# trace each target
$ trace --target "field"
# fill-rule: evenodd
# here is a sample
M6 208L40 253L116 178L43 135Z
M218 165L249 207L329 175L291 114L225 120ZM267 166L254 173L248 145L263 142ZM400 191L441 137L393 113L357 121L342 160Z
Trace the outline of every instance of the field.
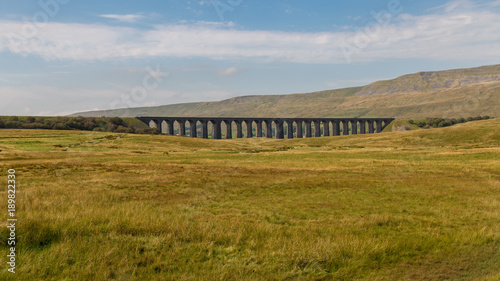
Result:
M364 135L288 140L256 139L210 140L185 137L117 134L97 132L28 130L0 130L0 173L6 187L8 169L16 168L18 228L16 279L21 280L500 280L500 119L464 123L446 128ZM4 242L1 253L0 280L14 280L5 262L9 247ZM7 191L2 187L0 199L1 220L7 222ZM6 227L0 229L0 240L6 242L10 231Z

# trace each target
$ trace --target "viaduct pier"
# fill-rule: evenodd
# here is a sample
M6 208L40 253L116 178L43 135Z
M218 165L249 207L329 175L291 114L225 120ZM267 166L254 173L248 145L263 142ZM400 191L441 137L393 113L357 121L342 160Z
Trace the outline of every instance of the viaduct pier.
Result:
M136 117L141 121L152 128L160 129L162 133L173 135L219 139L225 138L230 139L234 137L241 138L263 137L281 139L303 138L360 134L366 134L379 133L395 119L393 118L230 118L218 117L214 118L210 117Z

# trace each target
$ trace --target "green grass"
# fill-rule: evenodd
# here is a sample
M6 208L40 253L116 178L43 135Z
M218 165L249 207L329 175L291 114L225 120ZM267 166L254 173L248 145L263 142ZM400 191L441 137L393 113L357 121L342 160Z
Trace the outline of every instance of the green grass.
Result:
M498 280L500 272L500 118L462 124L447 128L365 135L283 140L260 139L209 140L170 136L130 135L76 131L0 130L0 172L5 182L7 170L14 167L17 171L18 245L17 280ZM6 193L1 191L1 219L6 221ZM13 280L3 261L0 280ZM9 231L4 227L0 232L0 240L5 242ZM2 256L4 261L8 249L4 242Z

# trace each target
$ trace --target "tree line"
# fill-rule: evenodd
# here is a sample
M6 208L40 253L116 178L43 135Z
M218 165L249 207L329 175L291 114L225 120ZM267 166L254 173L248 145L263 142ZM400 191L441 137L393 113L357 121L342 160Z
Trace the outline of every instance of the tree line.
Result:
M413 120L409 120L408 123L416 125L421 128L433 128L446 127L461 123L464 123L472 121L482 120L486 120L490 119L490 116L476 116L478 117L458 118L460 119L450 118L452 119L444 118L426 118L425 120L417 121Z
M42 129L65 130L80 130L91 131L110 132L125 133L148 134L159 134L161 130L154 128L135 128L127 124L122 118L116 117L107 118L105 117L56 117L52 118L46 117L33 117L29 116L24 118L20 118L16 116L12 116L5 118L0 118L0 128L19 129Z

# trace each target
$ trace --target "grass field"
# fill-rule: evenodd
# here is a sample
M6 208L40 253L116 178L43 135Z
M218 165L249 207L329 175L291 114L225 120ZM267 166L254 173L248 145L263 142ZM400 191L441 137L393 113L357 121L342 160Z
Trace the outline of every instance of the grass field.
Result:
M449 128L364 135L288 140L256 139L210 140L170 136L132 135L93 132L26 130L0 130L0 170L2 186L7 187L7 169L16 168L18 228L16 280L500 280L500 119L463 123ZM9 246L2 242L0 280L14 280L5 261ZM0 196L1 220L7 222L7 191L3 187ZM8 241L9 229L0 228L0 241Z

